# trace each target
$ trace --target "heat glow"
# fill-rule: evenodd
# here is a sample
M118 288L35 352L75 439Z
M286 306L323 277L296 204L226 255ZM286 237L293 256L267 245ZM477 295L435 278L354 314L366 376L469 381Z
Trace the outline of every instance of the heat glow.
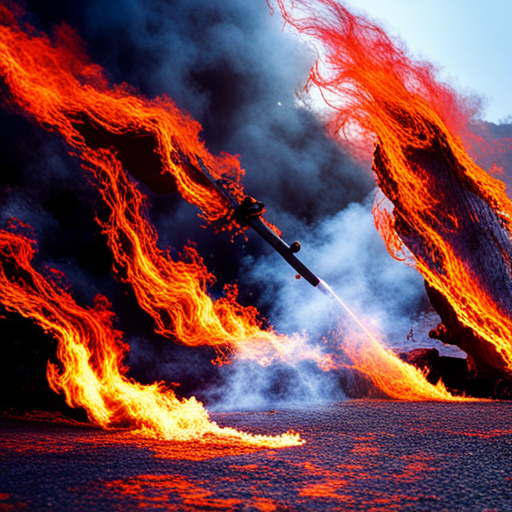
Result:
M273 358L310 358L323 362L318 352L304 347L305 340L299 336L290 337L279 335L270 328L263 328L256 308L239 306L235 286L228 287L225 296L214 302L207 292L207 286L215 280L195 250L187 247L185 261L173 261L169 252L157 248L157 232L149 222L145 197L125 172L122 159L127 157L127 149L117 136L125 136L131 145L141 140L152 141L158 164L157 179L171 176L183 198L199 207L204 217L214 223L229 216L229 209L225 199L193 171L199 157L215 178L228 179L232 194L239 198L244 198L239 180L242 173L237 157L226 154L216 157L210 154L198 137L201 127L166 97L149 100L139 95L126 84L109 86L101 68L88 60L82 49L82 43L68 26L57 27L52 38L28 28L22 30L14 15L3 6L0 11L4 25L0 27L0 73L8 88L10 104L45 127L62 135L92 174L110 213L109 218L100 222L114 256L118 275L132 286L140 306L154 318L157 332L191 346L210 345L217 349L220 361L225 361L234 350L241 358L251 358L267 364ZM235 220L221 225L226 229L240 229ZM147 158L149 167L155 155L149 151Z
M25 234L29 228L18 222L11 222L10 230L0 231L0 296L5 307L33 320L57 340L57 354L60 364L48 363L47 376L53 391L64 393L68 404L73 407L84 407L91 421L103 427L129 427L146 436L182 441L195 440L260 447L279 447L296 445L303 443L297 434L287 433L280 436L255 436L227 428L222 428L209 420L208 414L201 404L194 399L178 400L173 391L160 384L142 385L126 377L127 368L122 364L129 347L123 341L121 332L113 328L113 314L105 297L97 295L94 308L86 309L77 305L69 292L59 284L66 280L58 270L46 269L47 278L36 271L32 265L35 252L35 242Z
M370 378L377 388L383 391L391 398L420 401L424 400L457 401L462 399L450 394L440 380L435 386L427 381L424 374L418 369L402 361L390 350L384 348L377 338L361 321L352 311L332 290L325 282L321 281L319 287L337 303L352 322L345 321L343 337L340 341L340 345L355 364L356 368Z
M318 49L318 59L310 74L308 86L318 89L330 110L329 124L336 133L357 133L375 145L374 166L380 187L393 204L393 211L374 208L375 221L383 236L392 255L414 264L430 286L446 298L460 323L475 334L476 341L460 346L480 364L488 365L499 372L512 373L512 310L510 284L512 278L510 222L512 206L505 194L504 185L477 166L468 155L460 139L467 134L467 126L472 114L471 104L462 101L449 87L436 81L434 67L427 63L415 61L377 25L364 17L355 15L335 0L299 0L289 3L279 0L278 4L286 21Z
M239 306L235 286L227 288L225 297L214 302L207 292L207 286L214 279L195 250L187 247L184 261L173 261L169 251L157 248L157 233L149 221L145 197L123 167L124 163L141 173L127 146L145 140L143 149L154 149L147 156L147 165L159 168L150 184L163 187L175 186L184 198L199 207L207 220L215 223L229 214L227 201L194 172L194 163L199 157L214 177L228 180L231 193L237 197L243 197L238 181L242 173L237 158L227 155L213 157L198 138L200 127L167 98L148 100L138 95L126 85L109 86L100 68L89 62L82 50L82 43L68 26L58 27L51 38L25 25L21 28L18 19L22 12L12 12L0 3L0 74L4 83L5 99L12 108L63 136L90 174L108 208L107 218L98 219L115 259L115 269L120 279L132 285L139 304L154 318L157 332L191 346L210 345L217 349L219 362L225 362L234 351L238 357L257 359L262 365L276 358L288 360L311 358L321 364L330 361L317 350L305 347L305 337L277 335L271 327L264 328L256 308ZM4 237L17 248L8 245L3 255L18 272L32 272L32 280L37 286L23 290L23 282L5 281L1 300L6 307L34 320L58 339L61 370L49 365L48 377L53 389L64 393L69 405L85 407L92 421L103 426L125 424L161 437L183 439L219 434L220 430L209 422L206 411L194 400L180 402L174 395L158 386L142 387L125 379L121 363L127 347L107 321L103 332L94 314L110 319L108 310L81 310L68 295L57 293L30 269L30 241L3 233ZM223 430L219 437L234 436L249 443L265 445L265 440ZM301 443L297 436L288 435L280 440L268 440L268 447ZM234 220L219 228L240 229ZM161 176L171 176L171 181L162 181ZM36 301L36 310L28 307Z
M330 357L309 346L304 336L285 336L263 327L256 308L238 305L234 286L227 289L225 297L215 301L207 294L207 286L213 279L196 251L189 247L182 262L173 260L169 251L158 248L156 231L149 221L146 199L126 170L160 191L178 190L185 199L199 208L203 217L220 229L241 230L234 219L226 223L230 211L225 199L197 173L199 158L214 177L227 179L231 193L239 199L244 198L240 182L242 172L237 158L227 154L213 156L199 139L200 126L165 97L148 100L125 84L110 86L101 68L89 61L76 34L67 26L58 26L50 37L18 21L23 14L0 3L0 70L6 102L14 109L48 129L60 133L90 174L107 208L107 217L98 219L114 257L117 277L132 286L140 306L153 317L158 333L190 346L209 345L216 347L221 363L235 353L238 358L252 358L264 365L274 359L292 362L304 359L314 360L326 370L334 367ZM106 299L99 297L95 309L84 309L75 304L70 294L36 272L31 265L34 249L30 238L11 230L2 232L2 264L4 269L1 299L6 307L34 320L57 339L60 364L48 366L48 378L53 389L64 393L69 405L85 407L92 421L102 426L127 425L154 436L176 439L215 438L261 446L289 446L302 442L294 433L278 437L252 436L216 426L210 422L203 406L193 399L180 401L173 393L159 385L143 386L127 379L122 363L127 347L112 325L112 316ZM392 358L388 355L360 368L388 393L397 398L443 400L451 398L449 394L428 384L420 372L404 370L407 366L395 359L401 370L395 374L379 364ZM131 145L145 149L147 156L142 166L134 157ZM384 371L395 376L392 382L378 378ZM402 378L409 379L403 387L395 384ZM364 351L364 357L371 361L371 351ZM410 389L415 386L421 389L413 394ZM58 277L58 271L50 271L51 276Z

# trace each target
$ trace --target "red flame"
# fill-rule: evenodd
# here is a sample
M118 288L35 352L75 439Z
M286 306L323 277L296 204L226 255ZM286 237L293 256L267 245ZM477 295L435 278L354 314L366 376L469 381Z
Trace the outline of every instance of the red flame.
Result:
M154 318L157 332L193 346L207 344L215 346L223 359L235 350L242 357L255 358L264 363L277 356L289 360L310 358L329 368L330 358L306 346L304 338L283 336L261 326L256 309L237 305L235 287L229 290L226 297L215 302L208 296L206 288L212 277L195 251L189 247L186 261L173 261L168 252L157 248L157 233L148 221L144 196L126 174L125 167L137 176L146 173L135 158L129 143L140 144L154 152L155 159L148 158L148 185L167 190L176 187L184 198L200 208L204 217L213 223L229 215L228 203L195 170L201 159L215 178L229 179L231 192L240 199L243 195L239 181L242 171L236 158L225 154L217 157L210 154L198 137L201 126L177 108L169 98L145 99L126 85L109 86L101 69L87 59L80 41L68 26L58 27L51 38L17 22L20 12L15 15L0 3L0 73L5 83L10 105L49 129L60 132L93 176L109 212L109 218L100 222L114 256L117 271L121 277L132 285L140 305ZM181 439L211 435L267 446L298 444L298 437L290 434L279 438L253 437L219 428L208 421L207 412L194 400L180 402L173 393L158 386L143 386L127 380L121 366L127 348L111 324L112 316L105 299L100 298L95 309L86 311L76 305L70 295L59 290L31 268L33 250L28 238L2 231L4 262L14 268L14 280L4 273L2 302L7 307L35 320L59 340L59 357L63 367L49 366L48 377L54 389L65 393L69 404L86 408L92 420L104 426L125 423L159 436ZM400 398L451 399L446 390L428 385L420 372L406 372L404 363L394 379L408 378L411 385L402 388L374 379L382 387ZM399 391L415 384L422 389L415 394ZM376 357L374 367L387 358ZM361 362L361 370L368 372L368 368Z
M171 176L183 197L201 208L205 218L213 222L229 214L227 201L194 170L200 157L214 177L228 179L231 191L236 197L243 197L238 181L242 173L237 159L229 155L213 157L198 138L200 126L177 108L168 98L144 99L125 85L109 87L101 69L88 61L78 39L67 26L56 29L53 40L27 26L21 28L15 15L0 3L0 73L6 85L10 104L47 128L61 133L91 173L109 211L108 219L100 222L112 250L119 274L132 285L140 304L155 320L157 332L193 346L204 344L215 346L223 360L235 349L241 357L256 358L264 364L274 357L323 359L318 350L301 350L305 338L277 335L271 328L263 329L256 308L240 306L236 300L236 287L229 288L225 297L213 302L205 288L214 279L194 249L187 248L187 261L174 261L168 252L157 248L157 233L148 221L145 198L123 169L123 164L135 171L140 170L124 140L139 141L154 148L157 158L148 163L158 170L150 181L157 187L170 187L165 175ZM84 406L92 420L103 426L127 424L154 435L176 439L187 439L209 435L257 446L285 446L302 442L291 433L278 438L256 437L220 428L209 422L206 411L194 399L180 402L173 393L158 386L141 386L126 379L122 363L127 347L111 324L112 317L105 299L99 298L95 310L83 310L76 305L70 295L57 289L31 268L33 249L30 240L17 234L2 232L3 248L2 263L11 269L2 282L1 301L6 307L34 320L58 339L60 367L49 365L48 378L53 389L64 393L70 406Z
M126 84L110 86L101 68L90 62L85 53L82 42L69 26L62 25L55 28L52 38L36 32L31 26L21 28L16 17L4 5L0 5L0 36L1 52L0 71L9 91L11 103L49 129L57 131L87 160L85 153L93 146L116 146L120 136L131 137L133 142L141 139L153 149L159 165L154 179L174 179L176 187L186 200L198 206L208 220L215 221L228 215L227 202L214 190L193 178L188 163L196 164L199 156L215 178L224 178L230 180L234 195L243 198L239 182L242 172L237 158L227 154L216 157L210 154L198 137L201 128L199 124L177 108L170 98L163 97L152 100L143 97ZM127 148L112 148L120 157L127 156Z
M382 228L390 253L410 257L429 285L445 297L462 325L471 330L482 343L482 347L463 346L467 351L476 350L481 361L502 372L512 373L512 311L508 300L498 296L498 289L511 281L510 222L512 207L501 182L491 177L471 160L457 134L467 134L466 127L472 112L470 104L462 102L452 90L436 80L434 68L427 63L415 61L376 24L354 14L334 0L297 0L288 11L283 1L278 0L285 19L301 33L310 37L320 46L318 60L309 77L309 84L318 88L331 109L331 125L338 131L349 131L353 125L370 140L378 143L374 161L380 185L394 205L393 213L383 217L377 208L376 224ZM492 255L488 261L479 261L479 254L470 241L463 238L472 236ZM485 269L492 266L503 279L499 282ZM470 205L467 212L460 207L460 203ZM478 217L478 209L486 215Z
M90 419L101 426L131 426L146 435L168 439L185 440L208 438L217 442L235 443L264 447L275 447L301 444L298 435L288 433L276 437L251 435L227 428L221 428L209 421L208 414L201 404L193 398L181 401L177 398L172 390L166 389L161 384L141 385L127 378L123 360L129 347L122 341L122 333L112 327L113 315L108 302L103 296L97 296L94 309L84 309L77 305L68 291L57 285L61 273L51 268L48 273L53 279L45 278L31 267L34 254L34 241L19 232L19 227L10 231L0 231L0 294L5 307L33 320L58 341L57 355L61 363L48 365L47 376L53 390L63 392L70 407L84 407Z
M157 248L157 233L148 221L145 199L134 183L130 181L117 160L107 151L83 151L86 157L110 213L108 220L102 222L102 227L114 256L118 272L133 286L139 305L155 319L157 333L174 338L189 346L208 345L216 347L221 357L226 358L232 350L240 350L252 344L271 344L267 348L277 347L285 339L271 330L262 328L258 312L254 307L243 307L236 303L236 287L231 287L225 297L213 302L205 289L214 279L195 250L189 246L186 251L187 261L174 261L168 252Z
M291 337L276 333L271 327L263 328L257 309L250 306L244 307L237 304L237 286L227 286L226 296L215 301L207 294L206 285L214 280L214 276L207 270L201 258L193 248L187 248L187 261L173 261L168 251L157 248L157 233L148 221L145 198L108 151L98 151L84 150L102 195L110 211L109 219L101 224L118 267L126 281L132 285L140 306L154 318L157 332L165 336L174 337L183 343L192 346L207 345L214 346L219 354L219 361L225 361L234 350L239 358L254 359L264 365L275 358L288 360L307 358L314 360L327 367L331 359L318 351L307 347L305 338L297 335Z
M191 248L187 249L188 262L173 262L168 252L158 249L156 232L147 220L144 197L122 169L123 160L132 156L117 136L128 137L129 142L142 139L152 141L160 169L154 183L162 176L173 176L178 189L184 198L200 207L205 217L212 222L227 216L229 212L226 200L193 170L199 156L214 176L228 178L234 196L243 197L238 181L242 173L237 158L226 154L216 158L208 152L198 137L200 125L176 107L169 98L158 98L152 101L140 96L127 85L109 86L100 67L89 62L82 48L82 43L68 26L57 28L52 39L29 28L21 29L16 20L4 6L0 14L9 22L0 28L0 71L8 87L11 104L50 129L58 131L76 149L84 164L93 174L111 214L102 225L117 264L117 269L133 287L139 303L155 320L157 332L193 346L208 344L216 347L223 359L234 349L244 346L246 356L251 357L251 351L245 348L257 344L266 344L266 348L259 347L257 352L271 353L288 339L262 327L256 308L239 306L236 301L236 287L231 287L225 297L214 302L206 293L206 285L213 280L197 253ZM113 143L113 147L95 147Z

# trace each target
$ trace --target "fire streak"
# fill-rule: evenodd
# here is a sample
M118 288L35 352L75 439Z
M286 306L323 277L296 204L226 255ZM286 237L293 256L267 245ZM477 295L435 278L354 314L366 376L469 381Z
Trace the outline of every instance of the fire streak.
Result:
M195 251L188 248L188 262L174 262L167 251L158 250L156 232L147 219L145 198L125 173L125 166L136 175L140 170L122 139L141 142L154 151L155 159L148 163L156 167L151 183L157 188L175 186L186 200L198 206L207 220L214 223L226 216L229 210L225 200L192 170L199 157L215 178L228 178L233 196L242 198L239 180L242 173L237 159L229 155L213 157L198 138L200 126L177 108L169 98L145 99L125 85L109 86L100 67L89 62L76 35L66 26L57 27L52 39L29 28L21 29L16 17L0 3L0 73L5 83L11 105L49 129L59 132L82 159L84 167L91 171L109 211L109 218L100 222L114 256L119 275L132 285L140 305L155 319L157 332L193 346L207 344L215 346L223 359L235 350L240 357L253 358L264 364L276 356L288 361L310 358L329 368L330 359L307 347L303 338L282 336L261 327L256 310L238 305L234 288L224 298L215 302L206 294L206 286L212 277ZM127 380L120 369L125 346L110 324L111 314L101 298L96 310L80 310L68 295L54 293L52 287L30 269L29 241L13 240L4 234L24 255L25 261L11 262L22 273L31 273L33 284L26 289L5 280L5 305L33 319L59 338L59 355L64 367L49 366L48 376L54 389L64 391L69 404L85 406L93 420L102 425L117 424L124 421L163 436L178 438L217 433L202 406L193 400L181 402L171 392L164 392L157 386L141 386ZM421 399L447 399L436 388L426 386ZM181 419L177 410L193 410L192 419ZM152 399L160 413L144 412ZM393 396L410 399L412 394L396 391ZM298 442L293 436L282 442L292 444ZM7 244L5 258L14 256ZM183 422L182 434L173 427ZM62 312L58 311L58 298L62 299ZM114 343L118 350L108 355ZM95 361L93 367L88 365L89 358ZM382 373L373 365L373 373ZM132 417L132 407L139 412ZM24 295L27 305L18 297Z
M391 350L386 350L378 340L352 311L334 292L325 282L321 281L319 287L325 294L330 296L349 316L356 325L352 328L348 327L348 331L344 336L346 342L341 341L340 344L345 352L355 363L357 369L368 376L376 386L392 398L414 400L460 401L461 397L455 397L448 392L442 382L438 382L435 386L427 381L424 374L416 368L401 361Z
M236 157L226 154L217 157L210 154L198 137L202 127L181 110L167 97L150 100L139 95L126 84L110 86L101 68L90 62L83 49L83 43L69 26L63 25L56 27L52 38L38 33L31 27L20 27L17 17L0 3L0 74L8 87L11 102L48 129L57 131L63 135L66 141L80 153L94 146L108 147L117 145L123 136L130 139L130 143L143 143L152 149L145 164L148 168L156 156L158 164L153 180L171 180L165 184L169 188L173 179L178 190L186 200L199 207L206 218L213 222L228 215L227 205L215 191L194 179L185 161L197 163L197 156L206 164L216 178L228 179L235 195L243 199L239 181L243 173ZM119 158L132 156L126 147L117 148Z
M100 67L89 62L81 49L82 43L68 27L62 26L55 30L53 41L45 35L25 33L19 26L14 16L0 5L5 25L0 27L0 73L8 86L11 103L49 129L58 131L79 154L85 166L93 173L104 200L110 211L109 219L101 223L115 259L119 275L132 285L140 306L154 318L157 332L191 346L208 345L216 347L220 360L226 360L235 349L240 357L259 359L263 364L275 357L289 359L305 341L301 336L289 337L278 335L271 329L264 329L256 308L240 306L236 300L236 286L228 289L226 296L214 302L207 294L206 286L214 280L193 248L187 249L188 261L172 261L169 252L157 248L157 234L149 222L144 197L122 168L128 153L119 136L126 136L131 144L139 138L153 140L161 169L159 176L173 176L179 191L186 200L198 206L209 221L214 222L228 215L230 206L221 195L194 173L189 162L196 165L199 156L215 178L227 178L230 182L230 192L237 198L243 197L239 180L242 173L237 158L226 154L216 158L208 152L198 137L200 125L176 107L169 98L158 98L152 101L139 96L126 85L109 86ZM320 362L322 358L317 351L300 347L300 357L310 357ZM100 147L104 144L114 144L113 148Z
M199 156L215 177L231 178L230 192L236 197L242 192L237 182L241 173L237 159L228 155L219 158L211 156L198 139L199 125L182 113L167 98L151 101L138 97L126 86L108 87L100 69L92 64L77 50L80 43L67 27L56 30L54 43L47 36L24 33L8 10L0 5L4 26L0 26L0 72L9 90L11 104L49 128L60 132L82 159L84 166L92 172L109 212L108 219L100 221L116 261L116 269L133 287L140 304L155 320L157 331L192 346L207 344L215 346L223 360L235 349L239 357L255 358L264 363L277 356L290 360L307 357L321 362L325 360L318 351L302 347L305 338L280 336L271 329L263 329L256 308L238 306L234 286L229 290L226 297L213 302L206 292L206 286L213 278L194 249L187 249L188 261L173 261L168 251L158 249L156 232L148 221L145 198L123 169L120 159L127 154L123 146L118 150L102 147L98 140L107 133L106 142L117 141L116 135L150 134L158 143L156 149L163 174L172 172L182 196L200 207L208 220L215 221L227 214L229 206L221 196L192 175L186 163ZM70 295L55 289L30 267L33 250L30 240L8 232L2 232L2 264L15 271L16 282L3 275L1 299L6 307L34 320L57 338L60 366L48 366L48 378L53 390L63 392L69 405L84 407L92 421L102 426L128 425L153 436L176 439L215 437L229 442L274 447L301 444L298 436L288 433L280 437L252 436L216 426L210 422L204 408L194 400L181 401L158 385L141 386L125 378L122 363L127 347L113 328L105 299L99 298L96 310L83 310L76 305Z
M208 271L194 248L187 248L188 262L172 260L168 251L162 251L157 246L157 234L149 222L144 197L109 151L84 151L102 195L110 211L110 216L102 225L117 264L124 275L123 279L132 284L140 306L154 317L157 332L165 336L174 336L183 343L192 346L208 344L216 348L221 360L226 360L233 350L239 358L258 360L262 364L267 364L275 357L291 362L298 359L309 358L327 366L329 358L321 355L319 351L308 347L306 337L278 335L272 328L263 329L256 308L239 306L236 301L236 287L227 288L227 296L213 302L206 291L206 285L215 279Z
M277 447L297 445L303 443L297 434L287 433L280 436L255 436L227 428L222 428L210 421L206 410L194 398L180 401L171 390L165 389L161 384L141 385L127 378L123 360L129 348L123 341L121 332L113 328L112 323L114 314L110 311L108 302L103 296L97 296L95 308L86 310L77 305L70 294L56 284L62 277L58 271L51 269L47 272L54 279L46 279L31 266L35 251L34 241L19 232L21 226L13 224L11 231L0 231L0 295L6 308L33 320L58 341L57 354L61 364L48 364L47 375L52 389L65 394L67 403L73 407L83 407L92 421L102 426L130 426L146 436L183 441L196 439L263 447Z
M468 156L459 138L471 113L450 88L437 82L431 65L414 61L375 24L360 16L356 16L334 0L296 0L288 10L283 0L277 0L287 23L320 45L318 61L311 71L308 84L318 87L332 113L330 122L336 131L349 131L354 125L369 139L378 143L374 161L380 185L394 205L394 212L387 215L376 209L376 224L383 229L388 248L393 255L412 254L415 265L428 283L448 300L460 323L469 328L483 341L481 345L461 347L498 371L512 373L512 306L510 295L512 246L510 241L512 204L505 194L504 186L476 165ZM449 186L462 203L475 204L484 214L484 219L472 205L461 214L459 204L448 204L442 193ZM482 246L480 250L462 237L474 236ZM486 261L478 260L485 249L492 256ZM501 277L498 283L492 272Z

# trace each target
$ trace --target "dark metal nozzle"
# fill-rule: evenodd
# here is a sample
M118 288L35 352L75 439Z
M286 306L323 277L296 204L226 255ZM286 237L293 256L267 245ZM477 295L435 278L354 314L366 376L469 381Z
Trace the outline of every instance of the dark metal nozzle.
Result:
M277 234L269 227L265 223L262 218L264 210L264 204L249 196L245 197L241 204L229 191L224 180L216 180L210 173L199 157L197 159L200 167L200 171L203 175L228 202L233 212L232 216L237 220L251 227L255 231L268 243L308 282L315 287L320 283L320 279L307 268L294 254L298 252L301 248L300 243L296 241L289 245Z

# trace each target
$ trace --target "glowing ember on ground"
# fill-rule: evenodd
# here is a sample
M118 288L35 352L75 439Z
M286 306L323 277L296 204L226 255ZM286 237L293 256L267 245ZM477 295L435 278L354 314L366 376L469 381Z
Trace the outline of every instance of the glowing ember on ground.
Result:
M5 456L0 462L3 477L0 486L0 507L10 510L27 502L33 509L51 508L58 511L105 510L157 510L173 508L188 510L221 510L243 508L254 510L284 510L288 509L389 511L394 510L434 511L453 510L509 510L512 503L509 444L512 438L509 404L501 402L485 402L466 404L358 400L305 409L295 409L272 415L263 412L214 415L215 421L238 429L278 431L283 423L293 425L309 441L304 446L283 450L215 450L198 443L181 443L136 438L125 432L107 432L84 425L25 423L12 423L0 417L0 448Z

